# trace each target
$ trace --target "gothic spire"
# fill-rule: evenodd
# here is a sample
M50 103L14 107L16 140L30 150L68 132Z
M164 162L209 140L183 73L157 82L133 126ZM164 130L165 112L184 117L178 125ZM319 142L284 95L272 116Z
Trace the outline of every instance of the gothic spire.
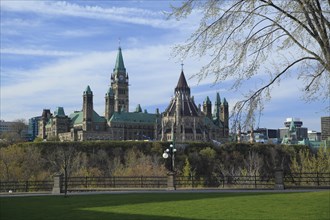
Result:
M215 105L221 106L219 105L221 105L221 101L220 96L218 91L216 94L216 98Z
M89 85L88 85L85 90L84 93L85 94L92 94L92 92Z
M204 101L204 104L211 104L211 102L209 98L209 96L207 96Z
M175 89L175 92L180 91L187 91L190 95L190 89L188 85L183 71L181 71L181 74L177 85Z
M121 47L119 47L118 50L116 61L115 65L114 72L126 72L126 68L125 68L122 54Z

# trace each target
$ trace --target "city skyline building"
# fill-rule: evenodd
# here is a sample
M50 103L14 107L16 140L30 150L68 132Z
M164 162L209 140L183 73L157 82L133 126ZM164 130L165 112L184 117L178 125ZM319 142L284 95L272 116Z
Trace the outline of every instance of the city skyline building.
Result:
M304 127L302 127L303 125L303 123L300 118L296 118L290 117L292 118L286 118L286 120L284 123L285 127L283 128L279 128L279 133L278 133L280 141L281 140L288 139L293 140L293 142L300 141L304 140L308 138L308 128Z
M330 116L325 116L327 117L321 117L321 140L326 140L330 139Z

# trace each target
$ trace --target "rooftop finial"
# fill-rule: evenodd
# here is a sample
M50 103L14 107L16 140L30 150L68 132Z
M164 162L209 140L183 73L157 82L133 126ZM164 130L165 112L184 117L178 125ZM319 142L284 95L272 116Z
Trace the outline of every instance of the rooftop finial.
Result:
M181 60L181 69L183 72L183 65L184 67L183 61L183 57Z
M121 38L119 36L118 41L118 45L120 49L121 46Z

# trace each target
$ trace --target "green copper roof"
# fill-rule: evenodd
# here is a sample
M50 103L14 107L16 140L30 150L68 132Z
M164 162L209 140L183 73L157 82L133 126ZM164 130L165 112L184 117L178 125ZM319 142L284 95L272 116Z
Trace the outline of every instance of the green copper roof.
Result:
M225 97L223 100L223 104L226 105L228 105L228 103Z
M88 85L84 92L84 94L92 94L92 92L89 85Z
M78 111L80 112L75 112L71 114L70 114L69 118L70 117L72 121L72 125L82 124L83 120L83 111ZM105 118L100 116L94 111L93 112L93 122L98 122L103 123L101 122L106 122Z
M211 104L211 102L208 96L205 98L205 99L204 103L209 104Z
M156 121L157 116L156 114L152 114L139 112L115 112L111 118L110 117L110 122L125 123L133 123L150 124L154 124Z
M111 96L114 95L113 91L111 87L110 86L106 94L107 96Z
M62 107L57 107L55 111L54 112L54 116L56 117L57 116L61 117L65 117L64 108Z
M216 98L215 105L221 105L221 101L219 93L217 91L216 95Z
M214 129L221 126L221 125L218 124L218 122L216 122L211 119L207 117L204 117L204 121L205 125L213 129Z
M293 118L290 124L289 131L291 132L295 132L296 131L296 127L294 123L294 122Z
M142 112L142 108L141 108L140 104L138 104L135 110L135 112Z
M126 69L125 68L122 54L121 47L119 47L118 51L115 65L114 72L126 72Z

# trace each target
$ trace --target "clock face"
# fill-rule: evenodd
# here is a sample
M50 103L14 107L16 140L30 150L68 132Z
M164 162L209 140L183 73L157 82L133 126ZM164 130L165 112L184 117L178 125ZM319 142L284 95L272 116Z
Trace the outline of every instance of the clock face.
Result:
M123 75L119 75L119 79L120 81L124 81L124 76Z

